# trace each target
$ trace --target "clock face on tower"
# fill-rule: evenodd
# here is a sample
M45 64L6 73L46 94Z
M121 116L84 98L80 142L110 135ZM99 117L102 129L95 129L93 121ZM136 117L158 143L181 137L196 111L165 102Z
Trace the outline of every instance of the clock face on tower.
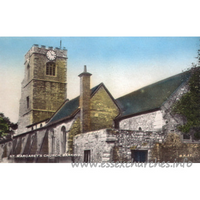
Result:
M55 51L51 50L50 50L48 51L47 51L46 55L49 60L55 60L56 56L56 55Z

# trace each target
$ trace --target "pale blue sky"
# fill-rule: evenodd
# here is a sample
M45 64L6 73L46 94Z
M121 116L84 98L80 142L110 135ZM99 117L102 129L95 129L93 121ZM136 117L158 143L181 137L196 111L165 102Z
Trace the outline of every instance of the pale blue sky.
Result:
M0 37L0 64L1 72L0 77L4 84L0 86L1 97L0 100L0 112L4 112L15 123L18 119L18 114L21 85L20 85L24 75L24 56L33 44L57 47L60 47L60 40L62 40L62 46L68 50L68 90L67 95L69 99L73 98L79 94L79 80L78 76L83 70L83 66L87 65L88 71L93 74L92 79L91 88L103 81L115 98L130 92L152 83L168 77L174 75L191 66L191 62L196 62L195 57L200 44L198 37Z

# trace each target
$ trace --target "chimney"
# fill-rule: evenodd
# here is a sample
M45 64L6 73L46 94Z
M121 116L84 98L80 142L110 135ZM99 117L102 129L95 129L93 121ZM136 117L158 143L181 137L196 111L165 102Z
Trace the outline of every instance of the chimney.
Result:
M86 64L84 67L84 72L79 75L80 79L80 97L79 101L80 111L80 127L81 133L87 132L90 131L90 76L93 75L89 73L88 74Z

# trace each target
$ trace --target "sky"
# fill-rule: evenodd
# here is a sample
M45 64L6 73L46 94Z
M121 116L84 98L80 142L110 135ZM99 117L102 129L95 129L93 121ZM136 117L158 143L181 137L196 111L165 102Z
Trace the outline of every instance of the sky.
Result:
M14 122L17 122L19 111L19 102L21 94L21 85L24 75L24 56L29 49L35 44L57 47L60 47L60 41L62 41L62 47L67 48L67 98L71 99L79 95L80 85L78 76L83 70L83 66L87 65L88 72L92 73L91 82L91 87L103 82L114 97L117 98L147 85L177 74L190 67L192 62L196 62L197 51L200 43L198 37L0 37L0 67L1 71L0 78L1 80L0 91L1 96L0 101L0 112L2 112Z

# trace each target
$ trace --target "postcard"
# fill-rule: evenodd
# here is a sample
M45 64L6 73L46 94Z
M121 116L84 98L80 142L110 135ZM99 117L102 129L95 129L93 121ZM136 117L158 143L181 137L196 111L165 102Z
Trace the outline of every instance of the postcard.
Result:
M194 37L0 37L1 71L1 80L5 83L1 85L1 128L0 155L2 163L76 163L78 167L80 163L129 163L133 165L137 163L154 163L155 167L161 163L166 167L172 167L181 163L185 163L189 166L194 162L200 162L199 151L200 147L199 122L199 68L200 54L198 49L199 37Z

